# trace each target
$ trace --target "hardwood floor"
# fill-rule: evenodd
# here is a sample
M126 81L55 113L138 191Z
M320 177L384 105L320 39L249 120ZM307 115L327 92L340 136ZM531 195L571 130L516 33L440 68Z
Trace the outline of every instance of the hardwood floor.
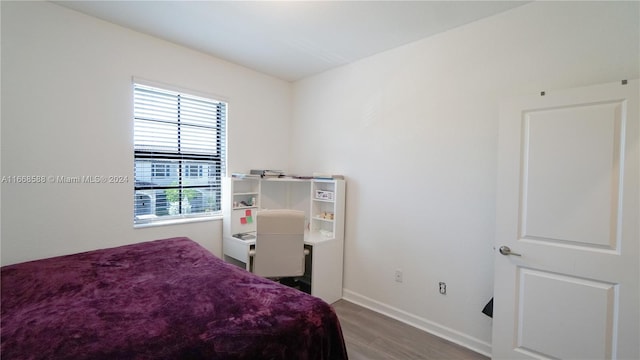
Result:
M341 324L350 360L396 359L400 360L419 359L436 359L440 360L461 359L489 359L484 356L458 345L410 326L401 322L344 300L340 300L333 304Z

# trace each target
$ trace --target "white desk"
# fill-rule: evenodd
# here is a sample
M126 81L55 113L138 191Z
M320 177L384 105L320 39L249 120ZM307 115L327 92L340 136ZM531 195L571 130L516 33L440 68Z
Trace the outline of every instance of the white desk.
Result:
M223 255L225 260L250 270L252 261L249 252L255 245L255 240L242 240L232 235L242 233L256 233L256 217L258 211L268 209L288 209L304 211L308 231L305 235L305 246L310 252L305 261L305 281L310 282L311 294L331 303L342 298L342 280L344 233L345 181L340 179L305 179L279 178L275 179L247 178L224 178L222 196L223 222Z
M333 303L342 297L342 264L335 264L336 259L342 260L343 242L333 237L327 237L317 232L311 233L307 231L305 234L305 247L310 250L306 264L305 274L309 276L311 284L311 295L319 297L329 303ZM246 270L250 271L251 263L251 259L248 252L255 247L255 239L244 240L234 237L224 237L223 242L223 253L225 261L232 262L239 266L244 266Z

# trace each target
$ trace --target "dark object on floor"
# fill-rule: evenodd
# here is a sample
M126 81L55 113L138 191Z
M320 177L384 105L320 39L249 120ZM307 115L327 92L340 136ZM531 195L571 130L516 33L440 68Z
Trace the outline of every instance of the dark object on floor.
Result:
M482 311L484 314L492 318L493 316L493 298L491 298L491 299L485 306Z

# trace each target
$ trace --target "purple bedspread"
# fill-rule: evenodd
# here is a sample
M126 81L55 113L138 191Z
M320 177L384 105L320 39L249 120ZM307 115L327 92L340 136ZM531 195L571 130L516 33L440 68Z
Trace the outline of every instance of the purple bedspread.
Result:
M7 359L346 359L347 355L339 322L332 307L320 299L256 276L221 260L188 238L173 238L5 266L1 268L1 358Z

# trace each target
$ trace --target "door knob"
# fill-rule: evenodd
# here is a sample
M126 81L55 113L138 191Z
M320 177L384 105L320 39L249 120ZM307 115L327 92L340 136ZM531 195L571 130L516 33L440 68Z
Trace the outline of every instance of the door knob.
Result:
M519 256L523 256L520 254L512 252L510 248L507 246L502 246L499 248L499 252L503 255L508 255Z

